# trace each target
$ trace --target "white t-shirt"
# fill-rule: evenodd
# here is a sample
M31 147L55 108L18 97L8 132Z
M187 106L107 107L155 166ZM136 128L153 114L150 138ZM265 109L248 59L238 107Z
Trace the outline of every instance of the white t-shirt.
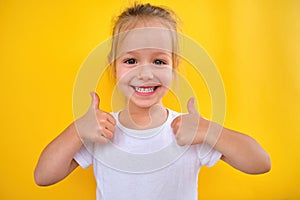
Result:
M117 122L113 139L108 144L85 143L74 158L82 168L86 168L92 164L94 168L94 173L97 184L97 200L137 200L141 199L146 200L197 200L198 176L201 166L205 165L209 167L214 165L221 158L221 153L215 150L207 144L201 144L181 147L177 145L176 140L171 126L172 120L181 114L169 109L169 114L165 123L157 128L145 130L133 130L125 127L118 121L118 113L112 113Z

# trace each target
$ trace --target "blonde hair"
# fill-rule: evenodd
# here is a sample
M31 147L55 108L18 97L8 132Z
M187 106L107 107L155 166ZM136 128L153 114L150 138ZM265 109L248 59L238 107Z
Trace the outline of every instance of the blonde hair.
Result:
M136 25L139 20L155 19L159 19L162 24L167 28L177 33L177 29L178 29L177 24L179 18L176 15L173 11L167 8L152 5L148 3L144 4L134 3L134 5L128 8L119 15L115 21L112 33L113 38L112 39L112 47L108 57L110 63L112 68L112 71L115 75L116 47L118 42L116 37L120 33L124 31L132 29ZM177 55L179 51L177 34L173 39L173 46L172 59L173 69L176 69L178 65L178 55Z

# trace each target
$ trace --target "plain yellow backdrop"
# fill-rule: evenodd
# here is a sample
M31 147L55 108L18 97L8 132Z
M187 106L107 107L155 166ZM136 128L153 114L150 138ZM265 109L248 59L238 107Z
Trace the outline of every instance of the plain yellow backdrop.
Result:
M246 175L234 169L221 161L212 168L203 168L199 176L199 199L262 199L267 200L300 199L300 172L299 168L300 158L300 116L300 1L294 0L242 0L238 1L198 0L185 1L175 0L154 0L149 2L170 7L183 19L181 26L184 33L194 39L205 48L217 65L224 82L227 100L225 126L246 133L255 138L270 154L272 161L272 169L269 173L261 175ZM33 170L43 148L69 124L73 121L72 95L75 78L82 63L90 52L100 43L110 36L112 17L118 14L130 1L121 0L101 1L92 0L80 1L33 1L1 0L0 5L0 45L1 129L0 152L1 166L0 200L28 199L33 200L62 199L66 200L95 199L95 184L91 167L87 170L78 169L66 179L56 185L44 188L36 186L33 179ZM210 115L204 100L200 107L203 114ZM98 88L102 91L101 97L105 96L105 89Z

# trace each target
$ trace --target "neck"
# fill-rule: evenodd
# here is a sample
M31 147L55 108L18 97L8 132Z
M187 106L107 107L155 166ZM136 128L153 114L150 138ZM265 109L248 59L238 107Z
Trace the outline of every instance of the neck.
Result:
M128 105L120 114L119 120L125 127L133 129L140 129L138 130L154 128L159 126L165 122L167 118L168 114L168 112L166 108L161 104L156 104L150 107L143 108L134 106L129 104Z

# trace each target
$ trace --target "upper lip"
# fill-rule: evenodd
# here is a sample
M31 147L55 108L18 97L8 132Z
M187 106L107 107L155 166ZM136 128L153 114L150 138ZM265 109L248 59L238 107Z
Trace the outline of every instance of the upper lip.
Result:
M130 86L135 90L137 90L137 88L154 88L155 89L159 87L161 85L153 85L149 86L151 85L147 86L143 85L144 86Z
M158 87L160 85L152 85L150 86L131 86L134 87L143 88L147 88Z
M138 84L133 84L130 86L135 87L143 88L156 87L161 86L161 84L159 83L152 83L154 82L150 83Z

